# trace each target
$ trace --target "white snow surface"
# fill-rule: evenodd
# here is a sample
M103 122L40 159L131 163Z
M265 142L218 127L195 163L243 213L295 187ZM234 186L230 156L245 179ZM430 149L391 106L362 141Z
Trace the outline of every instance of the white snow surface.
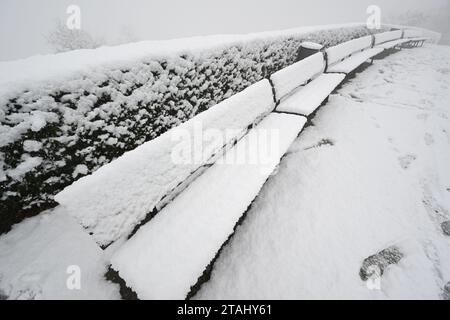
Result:
M450 218L450 84L450 46L427 46L423 48L405 50L378 62L345 85L317 114L313 126L307 128L294 143L281 163L278 174L269 180L255 201L246 219L215 264L211 280L203 286L196 298L201 299L395 299L441 299L443 286L450 281L450 238L443 235L439 223ZM405 256L398 264L387 268L381 279L380 290L370 290L358 275L362 260L392 245L398 246Z
M77 222L66 215L56 211L44 213L36 217L28 219L18 225L14 226L12 231L0 237L0 295L9 299L59 299L119 299L118 286L105 281L104 275L106 271L107 253L103 252ZM79 288L70 285L75 284L69 277L79 270L80 274Z
M399 39L402 37L402 30L397 30L393 31L380 33L374 35L375 39L375 43L376 45L379 44L394 40Z
M372 58L385 50L382 48L372 48L353 54L349 57L343 61L336 64L328 68L326 72L333 72L344 73L348 74L354 70L366 61Z
M313 121L315 125L305 129L282 160L277 173L267 181L245 219L215 264L211 280L202 287L196 299L237 298L302 299L336 298L375 299L442 299L442 288L450 279L450 239L442 234L439 224L450 219L450 121L450 47L425 45L425 47L402 51L379 61L349 82L320 109ZM69 215L59 213L58 209L15 225L10 233L0 236L0 297L17 298L95 298L114 299L119 297L118 287L107 283L103 276L110 256L122 243L118 243L102 252L85 232ZM358 274L363 259L391 245L397 245L405 255L399 264L390 266L382 276L380 290L369 290ZM67 290L67 267L71 265L79 265L82 271L81 290Z
M424 33L422 30L418 29L408 29L404 31L404 38L414 38L421 37L425 34Z
M315 111L326 98L342 81L346 76L343 74L322 74L304 87L301 87L285 100L280 103L276 110L282 112L293 113L308 116Z
M325 65L323 53L319 52L312 55L285 68L275 73L270 77L274 86L277 100L281 99L292 92L296 88L305 84L309 80L323 72Z
M216 163L197 179L172 202L165 207L158 215L138 230L136 234L122 246L112 258L112 266L141 299L184 299L203 272L205 268L214 257L233 230L234 226L257 195L263 184L276 167L281 158L304 126L306 118L301 116L272 113L253 129Z
M376 48L378 48L389 49L402 44L410 41L410 39L397 39L399 40L395 40L380 44L375 47Z
M327 54L328 62L329 65L333 64L358 51L360 51L369 48L372 44L372 36L366 36L360 38L351 40L329 48L326 50Z
M91 174L78 180L56 195L55 199L64 209L66 213L76 218L93 236L100 245L107 245L123 236L128 235L138 223L158 205L160 201L195 171L204 165L224 147L229 145L246 133L248 127L272 111L275 106L271 87L268 80L262 80L239 93L201 113L192 119L179 126L125 154ZM177 161L173 156L199 144L201 145L197 152L200 156L197 161ZM219 138L207 136L213 132L220 132ZM73 174L79 174L77 170Z

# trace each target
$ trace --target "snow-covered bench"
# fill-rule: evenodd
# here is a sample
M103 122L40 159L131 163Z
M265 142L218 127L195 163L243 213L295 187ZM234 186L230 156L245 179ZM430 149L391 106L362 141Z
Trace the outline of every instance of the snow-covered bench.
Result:
M322 74L305 86L301 87L286 99L284 100L277 106L276 111L279 112L296 114L306 116L306 117L313 113L328 97L333 90L344 80L345 74L335 73L337 74Z
M411 48L416 47L423 46L423 44L429 39L425 37L420 37L416 38L406 39L409 40L405 42L402 46L402 47Z
M376 56L386 50L401 46L415 46L422 45L426 38L422 37L417 37L419 31L413 30L396 30L375 34L371 37L366 37L346 42L330 48L326 50L328 61L327 73L341 73L348 74L353 71L366 61L371 60ZM371 38L371 43L368 39Z
M409 39L420 38L424 36L423 31L418 29L406 29L403 31L403 35L402 38Z
M366 36L364 37L345 42L335 46L329 48L325 51L327 56L327 71L334 65L342 61L358 52L360 52L371 47L372 47L373 40L372 36Z
M392 31L380 33L374 35L374 44L375 46L392 41L397 40L402 38L403 32L402 30L394 30L396 31Z
M423 44L428 39L422 36L422 32L419 30L408 29L404 30L398 30L384 33L376 34L375 37L375 48L381 48L385 50L402 47L415 47Z
M329 73L341 73L348 74L353 71L366 61L371 59L385 50L382 48L371 48L352 55L348 58L339 63L332 66L326 71Z
M253 129L210 168L193 182L176 198L148 223L140 228L135 235L116 252L111 261L111 266L140 299L184 299L216 255L227 238L231 235L236 224L258 194L261 188L306 122L306 118L294 115L272 113Z
M270 76L271 81L274 87L276 100L279 102L291 94L297 88L304 85L312 79L323 73L325 66L324 56L322 52L318 52L275 73Z
M88 176L81 178L54 197L68 214L80 222L101 246L106 246L118 239L127 236L145 219L151 216L169 202L220 156L222 152L244 136L252 125L257 123L275 108L272 89L268 80L262 80L234 96L203 112L180 126L169 131L157 138L127 153Z
M274 88L276 100L279 104L276 109L277 112L290 113L307 116L313 112L328 96L339 84L343 80L344 76L340 75L323 74L325 67L325 61L323 52L319 52L273 74L270 78Z
M383 51L383 49L377 48L372 48L374 40L372 36L367 36L361 38L349 41L327 49L326 51L328 62L327 73L341 73L348 74L354 70L363 63L372 58Z
M398 40L387 41L389 42L382 43L376 46L377 48L381 48L384 50L395 48L401 46L401 45L410 41L410 39L396 39Z

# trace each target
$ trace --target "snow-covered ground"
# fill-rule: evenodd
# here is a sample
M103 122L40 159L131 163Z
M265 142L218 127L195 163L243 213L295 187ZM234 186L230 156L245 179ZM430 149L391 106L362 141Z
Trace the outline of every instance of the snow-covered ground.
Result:
M277 174L270 178L253 204L246 218L216 262L210 281L205 284L195 298L201 299L230 298L310 299L323 298L442 298L444 285L450 281L450 237L443 234L440 224L450 218L450 47L428 45L423 48L406 50L381 60L343 86L316 115L313 126L308 127L293 144L281 163ZM118 286L107 282L103 277L111 255L120 245L120 241L103 252L73 219L56 209L15 226L11 232L0 237L0 296L13 299L86 298L112 299L119 298ZM363 260L390 246L398 247L403 256L398 264L389 266L381 277L380 290L369 289L359 274ZM79 270L81 284L79 291L71 282Z

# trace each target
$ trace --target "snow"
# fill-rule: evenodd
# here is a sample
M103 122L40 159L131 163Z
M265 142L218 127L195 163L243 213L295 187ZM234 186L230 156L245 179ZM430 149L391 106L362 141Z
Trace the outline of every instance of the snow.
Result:
M29 152L35 152L39 151L42 147L42 143L38 141L32 140L25 140L23 145L24 151Z
M196 299L443 299L443 287L450 281L450 239L441 232L440 223L450 219L450 169L450 112L448 102L450 98L450 46L428 46L401 52L379 61L348 83L319 111L313 121L315 125L307 127L294 143L281 163L277 174L269 179L249 211L247 217L215 264L210 281L204 285ZM358 275L364 259L392 245L397 246L404 255L398 264L389 266L381 278L380 290L370 290ZM409 156L409 165L404 167L402 160Z
M284 97L292 92L296 88L304 84L312 78L323 72L325 65L323 53L319 52L293 64L290 66L282 69L274 74L270 77L275 89L276 99L280 100Z
M15 226L12 231L5 235L0 236L0 296L5 296L9 299L94 299L118 299L119 297L117 285L106 282L103 276L106 271L106 255L84 231L78 223L66 215L55 212L48 212L36 217L28 219L19 225ZM80 289L66 286L69 278L78 266L80 273Z
M279 112L295 113L296 114L308 116L316 110L316 109L342 81L346 76L343 74L322 74L307 85L300 88L296 91L279 105L276 110Z
M356 52L369 48L372 44L372 36L363 37L345 42L330 48L326 50L328 62L329 66Z
M422 37L424 34L422 30L416 29L406 29L404 32L404 38L415 38Z
M376 46L375 48L380 48L387 49L394 48L394 47L410 41L410 39L400 39L398 40L390 41Z
M443 234L442 223L450 220L450 147L450 116L448 105L450 98L450 47L425 45L425 47L402 51L375 63L339 90L317 114L313 121L296 140L282 160L276 174L269 178L253 203L246 218L215 263L211 279L197 295L197 299L229 298L308 299L329 298L382 299L438 299L444 297L443 289L450 280L450 239ZM119 240L105 251L101 251L91 237L60 207L16 225L10 233L0 236L0 297L45 299L56 298L115 299L119 297L118 286L107 283L103 276L111 256L122 244ZM390 246L397 246L404 256L398 264L389 266L381 278L381 290L369 290L358 274L364 259ZM68 266L81 266L81 290L67 290ZM211 183L199 193L199 197L215 185ZM225 192L237 192L241 187L227 188ZM185 223L183 233L189 233L189 224ZM162 215L157 215L152 222L164 219ZM174 236L164 246L170 248ZM140 229L150 228L151 222ZM184 208L174 214L182 215ZM205 241L199 248L209 245Z
M7 175L16 180L20 180L26 174L34 169L41 164L42 160L42 158L38 157L33 157L27 154L23 154L22 156L22 160L23 160L17 167L12 170L8 171Z
M313 42L305 41L301 43L301 47L307 48L310 49L319 51L320 50L323 48L323 45Z
M403 31L401 30L396 30L394 31L379 33L374 35L375 39L375 45L383 43L394 40L400 39L402 36Z
M256 35L234 42L225 42L216 49L214 40L221 36L199 40L197 49L188 45L180 47L177 41L165 47L167 55L155 56L158 46L145 49L146 45L133 44L106 49L79 51L68 54L46 56L42 61L30 59L34 63L28 67L20 62L7 63L12 75L6 76L9 82L0 88L0 156L2 160L1 187L5 190L3 198L7 220L16 220L18 211L32 207L44 207L52 203L56 194L75 181L81 175L72 175L77 165L86 165L89 174L127 152L155 138L273 73L294 63L300 43L305 40L317 42L329 46L366 35L370 32L363 24L356 26L324 29L319 27L301 29L306 33L285 31ZM27 175L21 180L12 180L8 175L8 171L13 170L21 160L23 140L32 139L42 143L42 149L32 155L42 157L42 162L33 175ZM23 79L23 86L15 82L23 76L29 80ZM45 76L47 80L41 79L40 75Z
M354 70L363 63L368 60L372 58L385 50L382 48L371 48L357 53L352 55L348 58L343 61L333 65L327 69L327 72L332 72L343 73L348 74Z
M72 175L74 178L78 176L79 175L86 175L88 173L88 169L86 165L77 165L75 168L74 173L73 171Z
M268 116L223 157L195 181L172 202L143 227L115 253L111 260L112 266L141 299L184 299L221 246L232 232L235 225L257 194L307 120L299 116L273 113Z
M167 132L161 136L127 153L88 176L80 179L55 196L56 201L62 205L67 213L75 218L91 233L99 244L106 245L130 233L137 224L156 207L161 205L161 201L197 170L220 153L223 147L227 147L246 133L248 126L257 122L274 108L272 89L268 80L262 80L219 104L214 106L178 127ZM194 150L190 153L192 145L200 148ZM189 156L195 153L195 159ZM181 159L177 160L179 153Z
M174 57L189 53L198 53L203 51L214 52L235 45L244 45L256 40L264 40L269 41L276 38L288 38L294 35L300 35L321 30L332 30L341 28L363 26L361 23L348 23L349 24L313 26L277 31L272 31L240 35L222 35L204 36L158 41L145 41L109 47L105 46L95 49L85 49L55 54L34 56L24 59L13 61L0 62L0 97L6 94L32 88L36 84L42 82L63 82L77 74L89 73L98 68L108 69L113 67L118 68L125 66L131 61L151 58L156 59Z

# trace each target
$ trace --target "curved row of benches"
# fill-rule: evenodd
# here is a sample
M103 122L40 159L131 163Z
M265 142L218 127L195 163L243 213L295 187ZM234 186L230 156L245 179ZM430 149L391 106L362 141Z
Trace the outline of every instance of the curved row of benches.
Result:
M111 265L141 299L184 299L224 243L233 232L235 225L250 205L293 141L299 134L310 116L345 78L361 64L386 50L421 38L409 31L397 30L356 39L316 53L270 76L176 128L130 152L102 168L92 175L81 179L55 197L67 213L75 217L93 236L100 245L105 246L116 240L134 235L112 256ZM174 162L174 151L181 148L181 154L192 150L192 144L200 156L188 157L189 161Z

